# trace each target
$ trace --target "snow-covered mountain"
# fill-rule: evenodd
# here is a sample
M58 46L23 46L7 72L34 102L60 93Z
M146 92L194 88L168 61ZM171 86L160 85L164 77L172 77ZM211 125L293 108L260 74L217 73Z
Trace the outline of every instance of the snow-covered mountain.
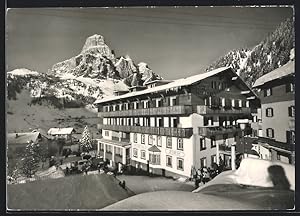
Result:
M281 23L275 31L270 34L262 41L254 47L249 49L246 48L233 50L226 54L225 56L221 57L207 68L207 71L220 67L227 66L231 66L242 78L249 86L252 86L256 80L263 75L287 63L293 57L294 49L295 36L293 19L289 17L285 22Z
M7 73L8 95L8 99L16 99L16 95L25 88L29 90L32 98L36 100L43 98L51 98L57 100L64 98L64 104L71 104L84 105L91 104L97 99L112 96L115 90L126 90L133 85L142 85L149 80L162 79L159 75L155 74L144 62L135 65L134 61L128 55L116 58L114 53L105 42L103 36L96 34L87 38L81 52L76 56L61 62L54 64L47 74L29 70L30 69L17 69Z
M78 77L79 76L88 77L94 79L110 79L122 80L127 78L134 73L144 73L144 71L139 71L139 68L135 64L133 60L128 56L121 56L117 58L115 56L114 51L110 49L108 45L106 44L103 36L95 34L87 38L85 43L82 49L81 53L76 56L62 62L53 65L51 72L53 74L65 76L65 74L71 74ZM161 79L161 77L157 75L153 73L147 73L146 76L141 76L142 79L141 82L153 77L153 76L158 79ZM127 82L127 84L131 84Z

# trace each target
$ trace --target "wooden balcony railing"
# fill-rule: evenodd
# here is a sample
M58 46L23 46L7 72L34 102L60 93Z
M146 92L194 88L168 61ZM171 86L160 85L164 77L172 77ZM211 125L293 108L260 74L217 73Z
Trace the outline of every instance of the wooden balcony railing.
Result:
M161 107L153 108L149 108L130 110L117 111L107 112L100 112L98 113L98 117L124 117L143 116L156 116L175 115L187 115L192 113L192 106L184 105L180 105L176 106Z
M219 150L222 151L228 151L226 152L231 151L231 147L229 146L224 145L226 144L219 144Z
M184 138L188 138L192 136L193 134L193 128L181 128L161 127L153 127L135 126L131 126L111 125L106 125L98 124L98 129L111 130L117 131L128 132L138 133L151 134L165 136L180 137Z
M250 114L251 112L251 108L247 107L237 108L232 108L228 109L220 108L213 109L208 107L209 106L202 105L198 105L196 108L196 112L199 114L205 115L206 114Z
M225 134L239 132L242 130L238 127L234 126L229 126L227 127L199 127L199 135L204 136L212 136L220 134Z
M129 143L130 142L130 138L121 138L113 136L112 135L112 140L124 142L128 142Z

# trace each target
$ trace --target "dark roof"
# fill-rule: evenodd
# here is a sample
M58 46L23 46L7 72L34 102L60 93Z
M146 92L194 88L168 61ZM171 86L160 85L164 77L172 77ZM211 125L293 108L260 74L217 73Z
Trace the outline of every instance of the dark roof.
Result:
M148 151L155 152L161 152L161 150L156 146L155 145L151 146L148 150Z
M290 151L294 151L295 149L295 145L282 142L277 141L272 139L263 137L259 137L258 140L259 143L265 143L269 145L271 147L279 148L280 149Z
M7 136L7 140L8 144L28 144L26 143L33 141L31 142L36 142L38 138L41 138L41 136L40 132L30 132L26 133L8 133Z

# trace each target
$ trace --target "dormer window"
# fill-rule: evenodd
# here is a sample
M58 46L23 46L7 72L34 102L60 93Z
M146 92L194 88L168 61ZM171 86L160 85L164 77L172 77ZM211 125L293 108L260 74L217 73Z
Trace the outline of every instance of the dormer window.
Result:
M269 89L265 89L264 92L264 97L267 97L272 95L272 88L267 88Z

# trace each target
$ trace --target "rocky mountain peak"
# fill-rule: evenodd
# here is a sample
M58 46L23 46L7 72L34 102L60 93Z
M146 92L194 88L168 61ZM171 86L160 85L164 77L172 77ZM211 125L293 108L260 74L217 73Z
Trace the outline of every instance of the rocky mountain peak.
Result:
M87 38L85 43L82 49L82 52L84 52L90 48L92 47L99 46L104 46L105 44L104 37L101 35L95 34Z

